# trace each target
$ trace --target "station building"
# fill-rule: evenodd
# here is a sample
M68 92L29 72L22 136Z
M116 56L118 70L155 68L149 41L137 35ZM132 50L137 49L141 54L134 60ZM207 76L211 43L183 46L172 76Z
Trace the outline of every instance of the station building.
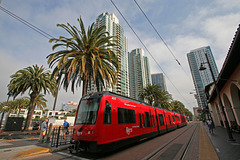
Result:
M205 92L207 96L208 103L209 113L213 119L215 126L221 126L225 127L225 120L223 114L225 111L226 115L227 119L226 119L229 124L230 128L233 130L240 131L240 25L239 25L232 42L220 73L216 81L216 86L212 83L205 87ZM221 105L218 96L217 92L216 87L218 88L220 97L221 100L223 105Z

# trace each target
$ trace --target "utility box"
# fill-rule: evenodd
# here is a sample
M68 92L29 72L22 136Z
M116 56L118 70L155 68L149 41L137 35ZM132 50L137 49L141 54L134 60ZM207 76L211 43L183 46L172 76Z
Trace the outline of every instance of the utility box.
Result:
M21 131L22 127L22 126L24 119L23 117L8 117L7 121L5 125L4 131Z

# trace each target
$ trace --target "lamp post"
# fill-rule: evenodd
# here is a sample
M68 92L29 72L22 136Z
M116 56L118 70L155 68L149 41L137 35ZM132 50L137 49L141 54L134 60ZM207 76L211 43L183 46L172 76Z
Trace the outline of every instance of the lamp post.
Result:
M219 103L223 113L224 122L227 130L229 141L235 141L232 135L229 125L226 115L223 104L221 98L216 82L215 78L213 74L213 73L209 60L208 56L205 52L205 54L207 61L206 63L208 64L211 74L211 76L212 76L216 91L219 101ZM205 63L201 63L201 65L199 69L200 70L204 70L207 68L202 65Z

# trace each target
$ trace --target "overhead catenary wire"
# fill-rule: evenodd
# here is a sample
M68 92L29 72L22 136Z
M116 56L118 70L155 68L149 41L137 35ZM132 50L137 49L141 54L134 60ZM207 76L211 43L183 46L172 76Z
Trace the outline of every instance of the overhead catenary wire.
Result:
M127 24L138 39L145 49L153 59L157 65L162 71L165 75L168 80L169 80L172 85L183 99L187 102L186 103L190 105L186 99L185 98L180 92L174 84L167 75L163 69L160 65L156 60L154 57L143 42L135 31L130 24L123 15L119 9L116 5L112 0L110 0L111 2L119 13L124 20Z
M182 66L180 62L176 57L172 51L162 37L153 24L143 10L139 4L138 4L136 0L134 0L135 3L141 11L146 19L147 19L150 24L159 37L162 41L171 54L174 58L175 60L182 69L189 79L191 80L191 78L189 78L189 76L186 72Z
M25 20L21 18L15 14L6 9L1 6L0 5L0 10L1 10L12 17L24 24L28 26L30 28L37 32L43 36L48 39L54 38L54 37L44 31L32 24Z

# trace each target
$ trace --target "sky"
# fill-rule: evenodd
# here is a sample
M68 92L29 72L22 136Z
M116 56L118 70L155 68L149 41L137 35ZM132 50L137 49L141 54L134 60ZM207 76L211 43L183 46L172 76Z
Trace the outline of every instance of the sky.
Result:
M188 94L195 91L187 59L187 54L192 50L206 46L210 46L212 51L219 71L220 71L227 54L236 31L240 23L240 5L239 0L214 0L210 1L206 0L181 0L177 1L173 0L136 0L137 4L132 0L91 0L73 0L69 1L63 0L23 0L2 0L0 5L4 8L56 38L60 36L68 36L64 30L56 25L69 23L78 27L77 19L81 16L86 28L93 23L100 14L104 12L114 13L118 18L128 40L128 51L138 48L143 48L145 52L145 56L149 58L151 73L165 73L168 92L172 95L174 100L179 100L191 111L197 104L193 94ZM37 64L49 70L46 57L54 51L52 49L53 43L49 43L49 39L43 36L4 12L0 9L0 72L1 76L0 81L0 102L7 101L7 86L11 80L10 76L19 70ZM74 94L69 90L60 89L57 105L57 109L61 109L62 104L70 101L79 102L82 90L81 87L75 90ZM176 58L180 62L180 66L154 30L137 5L138 4L147 16ZM50 95L46 95L48 109L52 109L54 98ZM143 46L124 19L124 17L144 44ZM113 3L117 6L117 10ZM21 98L20 94L17 98Z

